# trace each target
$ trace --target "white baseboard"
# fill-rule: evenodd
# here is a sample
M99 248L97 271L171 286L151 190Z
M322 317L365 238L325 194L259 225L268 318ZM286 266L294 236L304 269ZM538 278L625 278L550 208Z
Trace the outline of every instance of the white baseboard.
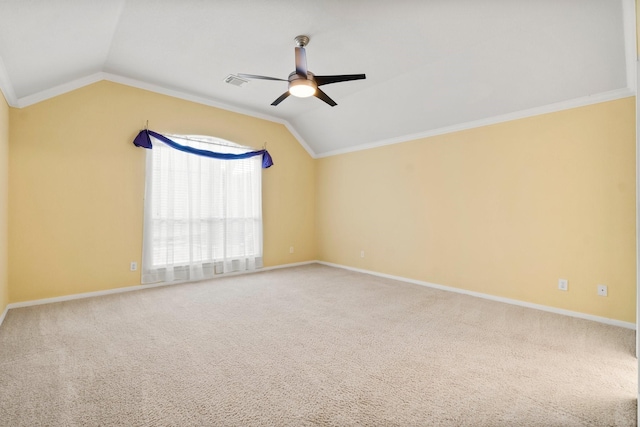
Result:
M423 281L366 270L322 261L316 261L320 264L385 278L391 279L456 293L468 295L485 299L509 304L563 315L597 322L609 325L635 330L637 326L633 323L567 310L503 297L447 286L432 283Z
M264 267L259 270L254 271L256 272L267 271L280 269L299 266L313 264L318 263L318 261L316 260L312 260L310 261L306 261L302 262L285 264L267 267Z
M9 309L33 306L53 303L81 299L107 295L160 287L176 285L187 283L195 283L192 281L175 281L177 282L151 284L130 286L98 291L82 293L42 299L12 303L9 304L0 318L0 326L6 313ZM215 277L202 280L203 281L214 280L220 278L240 275L251 274L279 269L293 267L315 263L317 261L306 261L302 262L265 267L250 271L245 271L229 273L217 275Z
M609 325L635 330L637 326L633 323L562 309L483 293L417 280L371 271L323 261L309 261L266 267L252 271L229 273L217 276L213 279L218 278L257 273L317 263L319 264L404 282L456 293L468 295L485 299L509 304L593 321ZM0 327L9 309L40 305L106 295L181 284L190 282L172 282L167 283L144 285L139 285L63 296L8 304L8 305L0 316Z

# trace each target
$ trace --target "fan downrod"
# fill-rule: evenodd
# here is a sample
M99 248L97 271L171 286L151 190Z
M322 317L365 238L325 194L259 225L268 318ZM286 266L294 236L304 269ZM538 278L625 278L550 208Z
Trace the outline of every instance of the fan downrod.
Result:
M304 35L300 35L294 38L295 41L297 46L300 47L304 47L308 44L310 40L308 36Z

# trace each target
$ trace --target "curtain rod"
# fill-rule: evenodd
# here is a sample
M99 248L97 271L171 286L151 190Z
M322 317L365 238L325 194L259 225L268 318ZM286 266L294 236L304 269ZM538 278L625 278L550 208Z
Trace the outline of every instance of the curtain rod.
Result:
M209 141L195 138L190 138L183 135L171 134L166 134L174 137L178 137L185 140L220 146L230 148L238 148L249 149L255 151L260 150L251 146L247 146L236 144L237 146L216 142ZM145 125L145 130L149 131L149 120L146 120ZM261 148L266 151L266 141ZM236 143L233 143L229 141L232 145Z
M199 142L202 143L221 146L229 148L239 148L250 149L255 151L259 150L250 146L245 146L238 144L234 145L230 145L218 142L209 141L196 138L191 138L183 135L171 134L166 134L168 135L189 141ZM266 141L262 148L262 149L266 149ZM236 144L231 142L230 142L232 144Z

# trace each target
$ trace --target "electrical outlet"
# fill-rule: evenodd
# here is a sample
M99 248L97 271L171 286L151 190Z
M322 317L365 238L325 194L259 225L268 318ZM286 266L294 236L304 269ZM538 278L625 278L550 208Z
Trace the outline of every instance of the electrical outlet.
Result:
M364 250L361 250L360 254L361 258L364 258L365 257Z
M606 285L598 285L597 288L597 292L599 296L604 296L605 298L608 294L608 289Z
M130 271L136 271L137 269L137 261L136 263L135 261L130 263Z
M558 282L558 289L564 291L568 291L568 280L566 279L559 279Z
M290 246L289 253L292 253L290 254L294 253L294 247L292 246Z

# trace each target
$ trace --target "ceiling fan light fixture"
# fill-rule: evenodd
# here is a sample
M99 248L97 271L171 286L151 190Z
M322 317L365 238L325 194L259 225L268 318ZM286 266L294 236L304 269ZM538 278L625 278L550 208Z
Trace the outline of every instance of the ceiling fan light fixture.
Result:
M309 37L302 35L295 38L296 43L295 52L295 71L289 74L287 80L279 78L257 75L239 73L236 77L250 79L281 81L288 81L288 90L271 103L272 106L277 106L284 100L291 95L296 97L303 98L314 96L332 107L338 105L318 86L347 81L365 79L365 74L337 75L331 75L317 76L308 70L307 65L305 46L309 43Z
M309 97L315 95L317 86L312 80L301 79L297 80L294 80L289 83L289 91L291 95L301 98Z

